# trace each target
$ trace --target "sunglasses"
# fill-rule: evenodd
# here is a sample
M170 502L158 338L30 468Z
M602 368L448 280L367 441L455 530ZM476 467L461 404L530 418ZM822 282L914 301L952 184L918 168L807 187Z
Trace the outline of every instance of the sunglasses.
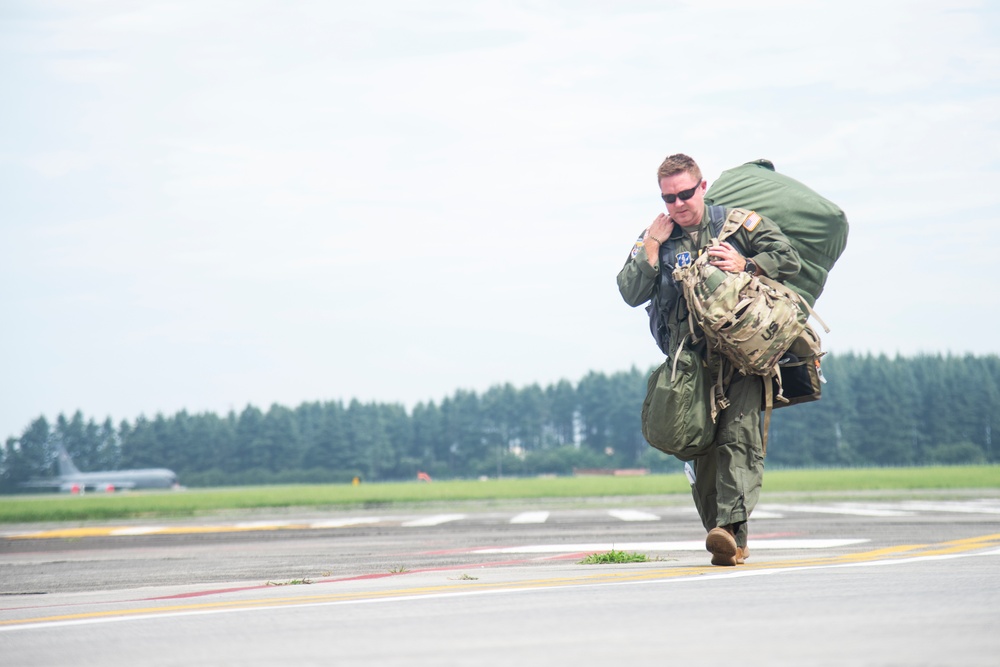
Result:
M662 194L661 196L665 203L672 204L678 199L682 201L686 201L692 198L702 183L700 182L690 189L681 191L675 194Z

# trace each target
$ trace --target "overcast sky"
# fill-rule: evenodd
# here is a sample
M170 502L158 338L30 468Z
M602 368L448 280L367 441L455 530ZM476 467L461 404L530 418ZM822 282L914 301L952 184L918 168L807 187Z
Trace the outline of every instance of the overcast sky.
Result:
M5 0L0 8L0 437L18 436L33 419L76 412L97 420L236 410L330 400L417 403L510 382L516 387L648 367L661 361L642 311L623 304L614 280L637 234L663 209L654 172L665 155L684 151L699 161L709 182L727 168L761 157L840 204L852 224L848 245L815 308L833 330L822 339L831 353L997 354L1000 317L1000 16L996 3L953 1L828 2L500 1L444 0L348 2Z

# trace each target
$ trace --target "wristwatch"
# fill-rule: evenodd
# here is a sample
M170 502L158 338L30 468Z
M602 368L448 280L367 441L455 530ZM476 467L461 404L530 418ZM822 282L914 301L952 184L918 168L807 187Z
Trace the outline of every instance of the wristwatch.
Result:
M757 273L757 266L753 260L747 257L745 261L746 262L745 269L746 272L756 276Z

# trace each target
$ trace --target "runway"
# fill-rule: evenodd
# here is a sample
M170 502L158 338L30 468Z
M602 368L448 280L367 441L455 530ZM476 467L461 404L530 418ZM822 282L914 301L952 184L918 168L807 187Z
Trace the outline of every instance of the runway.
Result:
M273 664L476 665L594 665L618 662L715 665L732 658L745 665L994 665L1000 646L994 627L1000 608L1000 498L762 503L751 523L751 560L734 568L710 567L697 517L681 498L634 506L619 498L612 506L551 504L544 507L441 508L393 513L367 511L189 521L71 526L16 526L4 528L0 556L0 652L11 665L78 665ZM621 565L583 565L585 554L613 549L646 553L651 561Z

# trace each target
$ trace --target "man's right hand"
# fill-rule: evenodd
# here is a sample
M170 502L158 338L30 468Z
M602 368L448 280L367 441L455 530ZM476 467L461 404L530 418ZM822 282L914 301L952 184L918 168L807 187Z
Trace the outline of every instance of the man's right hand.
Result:
M651 225L647 230L644 240L644 246L649 264L654 267L658 262L660 245L668 239L673 230L674 222L665 214L659 213Z

